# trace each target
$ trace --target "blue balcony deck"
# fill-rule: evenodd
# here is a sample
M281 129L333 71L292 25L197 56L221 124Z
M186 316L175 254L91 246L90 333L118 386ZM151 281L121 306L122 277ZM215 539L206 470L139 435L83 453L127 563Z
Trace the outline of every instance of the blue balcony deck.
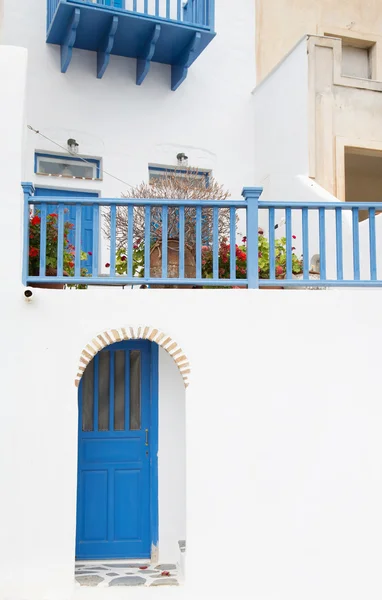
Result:
M71 61L73 48L97 52L97 77L102 78L108 65L111 54L137 59L137 71L136 84L141 85L148 73L151 61L171 65L171 88L174 92L185 79L189 68L215 36L214 27L214 0L188 0L185 7L182 0L84 0L47 0L47 43L61 45L61 71L65 74Z

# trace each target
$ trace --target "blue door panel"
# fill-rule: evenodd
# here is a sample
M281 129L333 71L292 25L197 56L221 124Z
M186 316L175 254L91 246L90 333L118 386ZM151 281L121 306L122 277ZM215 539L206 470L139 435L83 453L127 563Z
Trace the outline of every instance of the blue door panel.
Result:
M87 269L88 273L92 273L93 230L92 206L83 206L81 213L81 250L87 253L89 253L87 259L81 262L81 266ZM70 191L57 188L42 188L37 187L34 194L38 196L77 197L98 197L98 193ZM69 243L75 246L75 232L76 208L74 205L64 206L67 211L65 214L65 221L73 224L73 228L68 237ZM51 204L48 211L52 212L57 212L57 206Z
M82 537L86 542L107 541L107 502L108 474L107 470L82 471L81 475L81 484L83 489L84 499L87 509L83 514L82 527Z
M142 529L141 525L140 506L140 491L142 484L140 470L127 470L121 469L115 471L114 487L115 501L114 524L114 540L119 541L135 540L139 541L141 538L141 533ZM126 506L132 507L134 514L130 513L131 518L127 519L125 517Z
M96 355L84 373L79 389L79 438L78 461L77 524L76 555L77 559L150 558L152 537L150 514L151 487L150 478L150 416L152 392L151 381L152 368L151 343L147 341L133 340L111 345ZM139 369L136 362L131 364L133 354L140 357ZM122 350L124 370L117 361L121 360Z

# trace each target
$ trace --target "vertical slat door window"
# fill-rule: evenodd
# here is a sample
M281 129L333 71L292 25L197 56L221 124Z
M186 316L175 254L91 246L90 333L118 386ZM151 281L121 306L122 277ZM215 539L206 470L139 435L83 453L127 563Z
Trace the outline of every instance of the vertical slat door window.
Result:
M130 353L130 422L130 430L141 430L141 352L138 350L132 350Z
M114 431L125 431L125 397L126 393L125 382L125 350L118 350L115 352L114 369Z
M122 350L100 351L86 368L81 382L82 390L81 400L82 404L82 432L89 432L98 431L105 432L139 431L142 426L142 404L141 400L142 386L141 350Z
M94 430L94 417L93 419L94 411L94 359L88 365L84 373L82 380L82 431L89 432Z
M98 384L98 431L109 431L110 396L110 352L100 352L99 357Z

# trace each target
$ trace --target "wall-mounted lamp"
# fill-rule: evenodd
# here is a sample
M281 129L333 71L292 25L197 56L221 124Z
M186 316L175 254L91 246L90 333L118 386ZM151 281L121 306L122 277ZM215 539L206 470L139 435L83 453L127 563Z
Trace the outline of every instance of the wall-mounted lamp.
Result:
M185 153L178 153L177 156L178 165L187 166L188 164L188 156L185 155Z
M68 151L72 154L77 154L79 145L75 139L71 138L67 140L67 145Z

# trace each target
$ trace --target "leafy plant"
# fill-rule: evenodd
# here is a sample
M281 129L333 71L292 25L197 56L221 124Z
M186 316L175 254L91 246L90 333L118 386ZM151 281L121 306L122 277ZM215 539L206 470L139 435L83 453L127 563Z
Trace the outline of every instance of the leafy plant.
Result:
M57 213L51 213L47 215L46 224L46 254L45 258L46 264L46 270L44 275L51 276L57 275L58 243L58 217ZM40 255L41 225L41 219L37 211L34 215L30 214L29 231L29 275L39 275ZM71 222L64 222L63 250L63 272L65 276L74 276L75 272L75 257L76 253L75 246L70 243L70 233L74 226ZM87 253L81 250L81 261L85 261L91 252ZM88 273L86 268L81 267L81 276L85 277ZM82 285L78 285L74 287L82 288L87 287Z
M258 263L259 279L270 279L270 274L269 240L263 234L262 230L259 230L258 241ZM276 278L281 279L285 277L286 271L286 237L275 239L275 274ZM238 279L246 279L247 275L247 238L243 237L241 246L235 245L235 257L236 273L232 276ZM224 279L230 279L230 271L231 249L226 239L223 239L219 246L219 278ZM202 246L202 273L204 278L213 278L213 249L209 246ZM302 258L298 258L294 251L296 249L292 246L292 273L296 275L302 272Z

